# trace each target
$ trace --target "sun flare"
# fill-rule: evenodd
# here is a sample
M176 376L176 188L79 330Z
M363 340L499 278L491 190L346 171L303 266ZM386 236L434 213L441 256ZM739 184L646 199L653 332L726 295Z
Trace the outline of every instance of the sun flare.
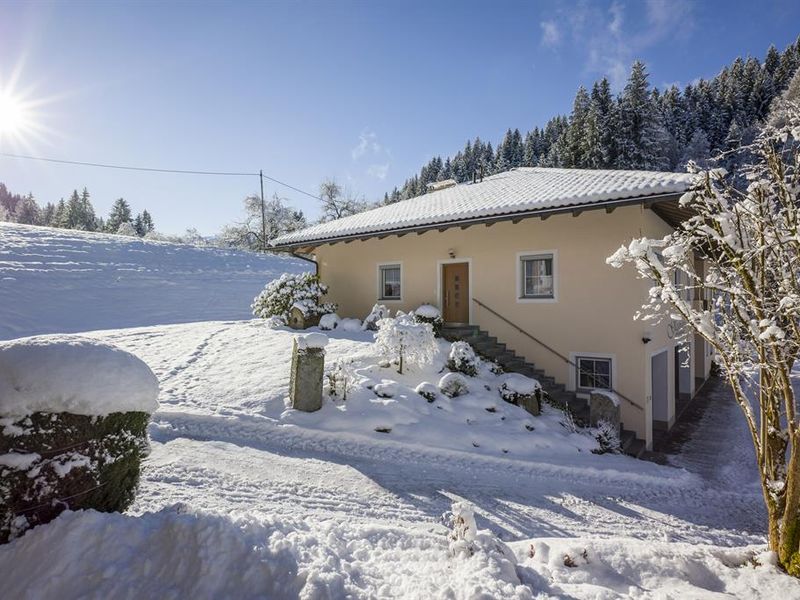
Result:
M30 112L22 100L4 92L0 92L0 138L8 136L18 136L31 127L31 116Z

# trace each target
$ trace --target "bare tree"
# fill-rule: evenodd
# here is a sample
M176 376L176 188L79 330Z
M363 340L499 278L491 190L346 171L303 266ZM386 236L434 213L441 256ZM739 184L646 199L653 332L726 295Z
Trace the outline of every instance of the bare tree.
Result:
M226 245L236 247L242 247L261 252L267 251L271 241L280 235L305 227L307 223L302 211L294 210L286 204L284 199L279 198L277 194L264 203L263 211L260 196L250 195L244 199L245 217L244 221L224 227L219 236L220 240Z
M779 564L793 576L800 576L800 422L793 383L794 368L800 354L800 160L800 104L788 103L780 125L770 124L748 148L743 148L752 161L737 174L716 170L700 172L694 186L679 202L694 215L664 239L635 239L606 260L613 266L633 263L641 276L653 282L648 300L638 318L658 321L671 319L685 322L683 339L698 333L712 346L744 416L753 442L768 519L769 548L777 553ZM733 186L744 176L746 190Z
M324 181L320 186L320 197L322 204L322 215L319 221L324 222L337 219L355 214L366 210L369 206L367 202L349 190L340 186L333 178Z

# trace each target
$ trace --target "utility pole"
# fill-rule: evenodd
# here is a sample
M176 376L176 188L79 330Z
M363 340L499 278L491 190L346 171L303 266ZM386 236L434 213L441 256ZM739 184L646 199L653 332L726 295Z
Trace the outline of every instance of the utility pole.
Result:
M264 193L263 174L263 170L260 170L259 174L260 182L260 190L262 221L262 252L266 252L267 247L266 230L266 213Z

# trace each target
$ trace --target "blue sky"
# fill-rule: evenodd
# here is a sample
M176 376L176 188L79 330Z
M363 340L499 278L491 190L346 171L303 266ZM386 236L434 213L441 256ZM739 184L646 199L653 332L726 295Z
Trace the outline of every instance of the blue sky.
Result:
M34 102L39 131L17 140L0 139L0 150L74 160L182 169L259 171L315 193L321 180L329 176L370 200L378 199L436 154L450 155L476 134L495 143L510 126L524 131L570 109L576 88L605 75L620 87L634 58L647 62L653 85L681 84L712 75L739 55L763 56L770 42L782 49L800 34L800 3L793 0L757 1L471 2L241 2L237 3L7 2L0 3L0 90L14 82L14 92ZM0 157L0 181L19 194L31 191L42 202L55 200L87 185L99 212L105 215L114 199L123 195L136 210L149 209L161 231L176 233L193 226L207 235L241 216L241 198L258 190L258 178L224 178L127 172L29 162ZM266 193L276 192L314 219L318 213L315 200L269 183Z

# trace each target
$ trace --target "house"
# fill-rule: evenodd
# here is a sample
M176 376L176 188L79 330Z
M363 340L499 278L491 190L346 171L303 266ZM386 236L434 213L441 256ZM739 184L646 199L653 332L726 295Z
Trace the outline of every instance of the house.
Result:
M593 388L612 388L621 399L621 417L626 431L638 438L632 449L652 448L654 439L674 424L676 415L709 375L711 360L708 345L699 337L681 354L675 339L675 324L652 325L632 318L648 297L649 282L639 278L632 268L612 269L605 259L635 236L663 237L689 215L677 202L690 183L691 175L683 173L542 168L517 168L472 183L442 186L422 196L300 230L278 238L274 245L314 259L322 280L330 286L329 299L339 304L341 315L364 316L376 302L407 312L427 302L439 306L452 335L470 336L490 356L498 356L510 369L538 376L553 395L579 409Z

